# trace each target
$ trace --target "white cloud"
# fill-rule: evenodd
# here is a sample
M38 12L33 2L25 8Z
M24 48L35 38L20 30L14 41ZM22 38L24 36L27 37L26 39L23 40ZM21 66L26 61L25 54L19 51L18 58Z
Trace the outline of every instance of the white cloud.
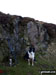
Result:
M55 23L56 25L56 0L0 0L0 11L1 11L5 13L7 13L19 15L26 17L28 16L29 17L36 18L34 19L41 20L47 22Z

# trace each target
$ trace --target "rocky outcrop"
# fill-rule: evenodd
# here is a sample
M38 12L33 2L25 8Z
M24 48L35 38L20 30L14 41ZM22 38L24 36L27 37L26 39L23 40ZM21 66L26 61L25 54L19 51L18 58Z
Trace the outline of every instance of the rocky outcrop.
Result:
M4 53L4 56L7 52L7 55L10 51L9 47L8 46L8 42L7 40L9 37L10 41L11 46L12 45L14 52L15 50L18 55L25 52L27 50L28 50L30 44L33 44L37 52L39 50L46 51L48 47L48 45L51 41L49 40L52 39L56 38L56 25L55 24L47 23L40 21L32 19L34 18L24 17L14 15L6 14L5 14L1 12L0 13L0 52L2 49L2 53ZM6 53L5 52L6 50Z
M56 39L56 25L54 24L48 23L44 23L43 25L47 30L48 33L50 37L55 37Z
M38 41L37 37L38 39L38 29L36 25L37 24L31 21L27 23L27 31L28 37L30 40L31 44L34 44L36 51L38 48L38 44L37 46Z

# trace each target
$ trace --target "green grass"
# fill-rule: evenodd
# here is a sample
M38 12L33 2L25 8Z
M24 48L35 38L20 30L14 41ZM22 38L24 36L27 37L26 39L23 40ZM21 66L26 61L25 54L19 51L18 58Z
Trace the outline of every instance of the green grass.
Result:
M1 66L0 65L0 69L4 70L7 74L8 75L41 75L40 72L42 70L56 70L53 68L53 64L44 59L40 58L38 54L36 54L36 60L37 60L34 66L30 65L30 67L27 63L27 61L26 61L21 58L20 57L17 65L13 67Z

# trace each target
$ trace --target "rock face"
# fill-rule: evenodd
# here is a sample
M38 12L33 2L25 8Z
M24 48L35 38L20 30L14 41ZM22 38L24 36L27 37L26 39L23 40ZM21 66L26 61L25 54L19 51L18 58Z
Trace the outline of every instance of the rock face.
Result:
M54 24L41 22L37 20L37 21L31 18L18 16L14 15L5 14L1 12L0 13L0 53L1 51L3 55L8 55L10 52L11 51L8 45L8 43L7 39L10 39L10 44L15 52L18 54L16 55L19 55L23 53L27 50L28 50L30 44L33 44L37 52L39 50L46 51L48 47L48 45L51 41L49 40L52 39L56 38L56 25Z
M47 30L48 33L50 37L55 37L56 39L56 25L49 23L44 23L43 25Z
M28 36L32 44L33 43L34 44L36 51L38 48L37 44L38 42L38 38L37 40L38 36L38 29L35 23L31 21L27 23L27 30Z

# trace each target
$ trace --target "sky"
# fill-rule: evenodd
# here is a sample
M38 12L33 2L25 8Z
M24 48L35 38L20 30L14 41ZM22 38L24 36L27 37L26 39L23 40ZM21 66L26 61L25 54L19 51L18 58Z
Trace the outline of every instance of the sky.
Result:
M0 0L0 11L7 14L8 13L12 15L19 15L23 17L30 17L35 19L38 20L50 23L52 23L56 24L56 0Z

